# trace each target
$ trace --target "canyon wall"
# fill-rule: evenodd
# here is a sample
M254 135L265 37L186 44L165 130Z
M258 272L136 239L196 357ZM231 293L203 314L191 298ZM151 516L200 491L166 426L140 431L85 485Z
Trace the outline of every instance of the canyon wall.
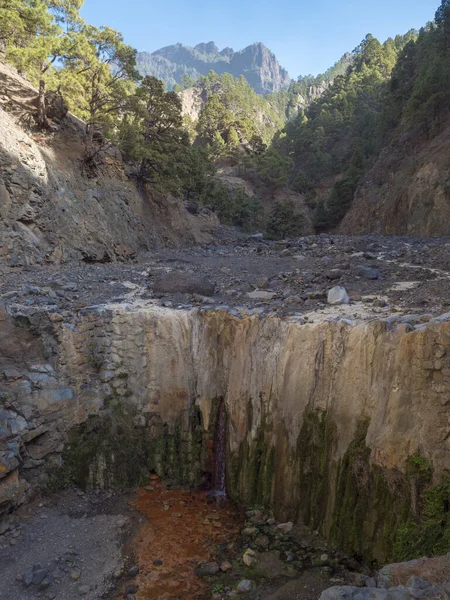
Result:
M449 235L450 211L450 195L448 161L450 146L450 127L447 121L443 126L441 133L430 139L408 133L404 134L396 143L382 151L373 166L361 181L349 210L338 228L340 233L353 235L370 234L436 237Z
M210 242L219 223L215 214L206 211L194 216L187 211L182 200L166 194L158 194L149 185L144 189L138 187L128 171L117 148L111 146L105 154L103 163L97 171L91 172L86 167L83 159L85 148L84 137L85 125L72 115L62 120L51 133L32 132L25 124L33 122L37 91L11 67L0 62L0 260L9 266L16 267L48 263L58 264L71 261L102 262L127 261L137 253L154 248L187 246Z
M2 342L0 352L0 516L6 524L8 512L45 481L58 482L58 477L87 486L139 482L147 470L154 470L170 481L191 485L206 484L212 471L215 422L218 400L223 398L227 415L227 488L230 495L246 505L272 504L278 519L300 521L320 530L343 549L368 559L385 560L392 557L398 530L416 517L423 491L442 484L450 467L450 426L448 410L450 399L450 322L445 316L414 327L408 324L395 327L389 320L350 324L344 320L303 325L278 318L237 318L224 311L176 311L154 306L142 308L116 305L83 310L76 315L39 312L34 309L12 308L1 313Z

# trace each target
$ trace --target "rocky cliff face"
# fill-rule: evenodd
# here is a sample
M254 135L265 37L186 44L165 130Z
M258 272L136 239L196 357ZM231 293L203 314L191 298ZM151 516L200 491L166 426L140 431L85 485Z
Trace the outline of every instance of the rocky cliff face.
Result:
M447 411L450 386L450 323L447 315L412 328L403 324L395 328L384 320L350 325L345 320L307 325L277 318L237 318L224 311L187 311L116 304L64 315L16 306L1 314L2 366L0 422L0 512L7 523L7 513L43 480L62 455L80 485L111 485L124 469L124 448L142 438L149 467L170 481L192 485L208 478L211 472L210 451L219 399L223 399L227 420L227 492L245 504L272 504L278 518L304 522L319 529L346 551L382 561L391 556L395 533L412 516L411 493L419 494L418 479L409 479L412 456L426 465L435 484L450 467L449 426ZM139 476L139 451L132 446L129 470ZM121 425L113 431L101 426L118 410ZM124 440L126 417L135 433ZM113 445L120 434L120 447Z
M450 128L448 124L439 135L430 140L423 139L411 134L406 134L394 145L385 149L367 175L357 191L353 202L339 229L341 233L364 234L369 233L435 237L450 235L450 174L448 164L448 158L450 150Z
M216 221L210 216L194 217L187 212L182 202L172 198L157 198L150 191L139 193L134 183L127 175L119 152L112 147L108 153L103 166L94 177L83 169L83 125L73 117L69 117L50 134L33 133L23 124L32 121L33 101L38 93L11 68L0 63L0 79L2 86L0 98L0 260L12 266L41 263L47 261L58 263L71 260L102 261L126 260L138 251L168 245L191 244L210 240Z
M210 43L199 44L193 48L179 44L163 48L153 53L140 52L137 57L138 68L142 75L152 75L165 81L170 89L182 80L183 75L187 74L197 79L201 75L206 75L211 70L215 70L218 74L229 73L236 77L243 75L258 94L266 94L279 91L287 88L291 80L286 70L280 66L274 54L263 43L257 43L235 53L230 47L220 51L214 43Z

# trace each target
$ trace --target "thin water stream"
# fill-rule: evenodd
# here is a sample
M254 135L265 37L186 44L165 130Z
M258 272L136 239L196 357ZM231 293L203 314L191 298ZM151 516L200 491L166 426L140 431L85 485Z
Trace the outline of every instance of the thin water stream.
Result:
M226 496L226 416L223 399L219 404L214 439L214 476L213 480L214 488L215 495Z

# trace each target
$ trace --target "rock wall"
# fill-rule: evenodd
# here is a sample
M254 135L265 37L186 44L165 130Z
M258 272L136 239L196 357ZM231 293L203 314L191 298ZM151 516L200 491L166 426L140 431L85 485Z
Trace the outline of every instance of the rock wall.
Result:
M210 242L219 221L213 213L196 216L189 214L181 200L171 197L160 197L149 189L139 191L133 180L128 177L119 150L111 147L106 154L104 163L95 174L87 172L83 165L83 146L84 125L71 115L59 124L54 124L55 132L44 134L33 130L34 101L38 92L11 68L0 63L0 260L10 266L41 264L45 262L58 263L84 259L88 262L126 260L139 251L168 246L175 247Z
M448 236L450 232L450 196L448 158L450 147L450 128L448 122L441 133L430 139L423 139L407 132L394 145L383 150L372 169L368 172L358 189L350 209L339 227L339 233L357 235L364 234L401 235L431 237Z
M343 321L302 325L277 318L237 318L224 311L175 311L158 307L142 308L116 305L67 314L47 314L18 308L2 313L0 440L0 513L5 514L24 499L27 489L44 481L50 464L59 462L68 433L81 424L111 416L111 402L120 402L131 411L137 431L144 432L149 455L148 467L174 480L197 482L211 469L211 446L218 398L224 399L227 415L227 485L230 495L246 504L272 504L279 519L303 521L324 533L348 551L382 561L392 556L396 529L413 516L410 498L419 498L422 483L431 486L441 482L450 468L450 425L447 406L450 399L450 322L444 317L419 326L402 325L393 330L385 320L350 325ZM86 464L85 484L105 483L91 464ZM412 458L426 474L426 481L411 475ZM78 440L78 450L88 445L89 426ZM386 523L393 530L391 537L381 534ZM93 462L93 453L87 453L79 459ZM71 447L77 449L77 437L71 439ZM107 470L116 468L114 456Z

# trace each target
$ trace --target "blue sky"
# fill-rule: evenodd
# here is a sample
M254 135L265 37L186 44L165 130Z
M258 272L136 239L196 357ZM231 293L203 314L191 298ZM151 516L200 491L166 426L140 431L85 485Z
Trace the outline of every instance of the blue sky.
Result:
M221 0L86 0L81 13L86 20L95 25L108 25L124 33L126 42L140 50L153 51L161 47L180 42L189 45L214 40L220 48L230 46L237 50L257 41L265 43L277 56L280 62L289 72L292 78L302 74L316 74L324 71L346 52L353 50L367 33L371 33L383 41L388 37L419 27L433 19L439 0Z

